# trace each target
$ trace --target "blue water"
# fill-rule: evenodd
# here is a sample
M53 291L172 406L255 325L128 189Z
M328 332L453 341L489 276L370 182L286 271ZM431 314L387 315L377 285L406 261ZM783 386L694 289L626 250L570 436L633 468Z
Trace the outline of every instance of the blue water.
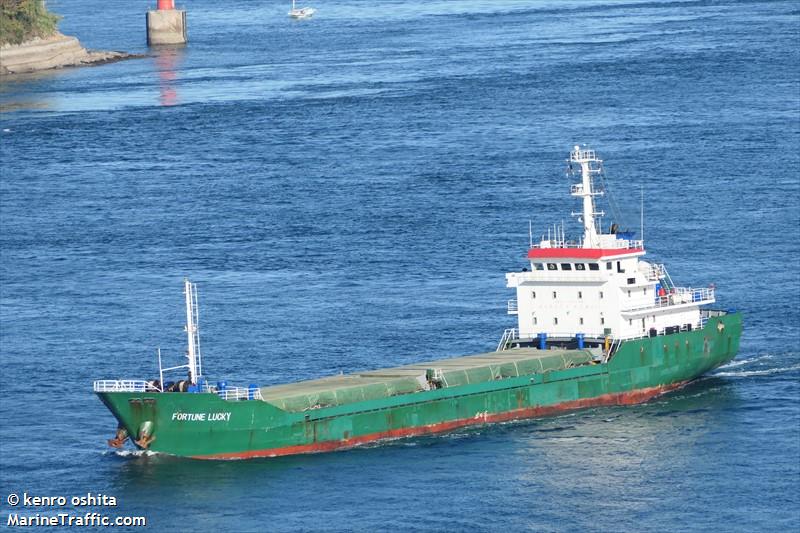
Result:
M1 264L0 521L6 524L9 492L70 496L98 492L119 498L114 514L145 515L153 531L475 530L492 531L787 531L800 529L800 278L796 267L800 252L800 11L794 2L679 1L315 1L315 18L295 23L286 16L289 3L188 2L190 43L184 49L149 51L151 57L102 66L53 72L2 83L0 213ZM530 218L538 235L576 209L562 170L571 145L588 142L605 157L609 183L620 206L638 226L639 193L644 188L647 256L667 263L675 283L687 286L717 285L719 306L744 310L746 326L738 359L683 389L642 406L602 409L336 453L242 462L202 462L111 451L105 446L116 422L91 392L92 379L155 376L157 346L174 363L183 351L181 279L186 275L199 284L205 374L240 384L268 384L493 349L503 329L514 324L505 311L504 272L522 268ZM143 3L118 0L48 1L64 18L61 28L92 48L146 53Z

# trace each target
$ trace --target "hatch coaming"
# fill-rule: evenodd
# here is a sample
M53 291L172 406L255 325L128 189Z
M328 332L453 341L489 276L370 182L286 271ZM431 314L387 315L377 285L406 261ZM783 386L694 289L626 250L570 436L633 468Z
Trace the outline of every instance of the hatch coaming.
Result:
M590 364L595 356L588 350L553 350L543 351L530 348L518 349L424 362L393 368L387 368L294 383L260 388L261 398L286 411L298 412L424 392L434 390L451 389L467 385L495 382L511 378L530 376Z

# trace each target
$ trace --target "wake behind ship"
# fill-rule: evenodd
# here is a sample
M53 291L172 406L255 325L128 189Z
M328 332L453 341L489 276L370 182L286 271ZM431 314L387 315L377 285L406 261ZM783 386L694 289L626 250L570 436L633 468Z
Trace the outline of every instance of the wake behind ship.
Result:
M108 444L120 448L130 438L138 448L187 457L214 459L239 459L336 450L380 440L443 432L461 427L535 417L592 406L640 403L676 388L731 360L738 350L742 326L741 313L706 308L715 302L715 288L687 288L674 285L664 265L646 262L643 241L614 223L602 231L603 212L597 210L595 199L605 194L595 179L603 174L602 162L591 149L575 146L568 159L568 173L580 175L580 182L571 186L570 193L581 201L582 238L568 241L562 228L555 228L527 251L528 267L506 275L507 286L516 289L516 297L507 303L508 314L517 315L517 327L505 330L494 352L265 387L233 387L222 381L212 384L203 376L199 344L196 285L185 280L188 346L185 364L163 369L160 356L158 380L102 380L94 382L94 390L118 421L117 434ZM188 378L173 382L165 381L163 373L186 372Z

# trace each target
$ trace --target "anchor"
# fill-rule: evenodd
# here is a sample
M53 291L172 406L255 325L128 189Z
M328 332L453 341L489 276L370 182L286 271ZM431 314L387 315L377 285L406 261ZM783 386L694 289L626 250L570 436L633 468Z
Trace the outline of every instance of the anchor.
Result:
M151 443L155 440L155 436L148 435L144 435L138 440L134 441L136 445L143 449L148 449Z
M126 428L120 425L116 431L115 438L106 440L109 446L115 448L121 448L129 436Z
M151 444L155 439L155 435L152 435L153 425L152 421L146 421L140 426L139 433L139 439L133 441L136 445L143 449L148 449Z

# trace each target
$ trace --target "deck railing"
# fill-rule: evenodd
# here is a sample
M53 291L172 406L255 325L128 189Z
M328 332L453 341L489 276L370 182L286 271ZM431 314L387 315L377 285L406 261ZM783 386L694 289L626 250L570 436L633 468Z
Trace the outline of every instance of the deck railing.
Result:
M651 304L623 309L622 312L627 313L638 311L642 311L692 303L699 305L703 305L715 302L715 290L710 288L673 288L670 293L662 296L656 296L655 301Z
M584 247L582 241L571 241L556 239L552 239L549 241L542 241L547 243L547 245L538 244L534 244L530 247L533 249L542 249L561 248L576 249ZM604 245L603 249L639 249L643 248L643 240L623 239L617 239L610 245Z
M614 335L613 339L628 340L650 337L650 333L649 330L645 332L639 332L632 334L621 336ZM690 325L692 330L701 330L705 328L708 318L701 318L700 321ZM666 329L662 328L656 332L656 336L661 336L666 335ZM682 326L675 326L680 331L690 331L686 324Z
M642 271L645 277L649 281L658 281L662 279L666 274L666 270L664 264L651 264L647 270Z
M204 390L204 392L215 392L221 399L228 401L251 400L263 400L261 393L260 388L252 388L242 387L228 386L221 390Z
M518 314L518 303L517 299L511 299L507 301L507 313L511 315Z
M217 394L221 398L228 401L249 400L263 400L261 393L260 388L255 386L247 387L242 387L226 385L222 389L218 386L212 385L207 382L203 381L200 392Z
M152 383L144 380L124 379L116 380L97 380L93 382L93 388L94 392L163 392ZM216 387L211 385L204 381L199 392L216 394L224 400L232 401L245 400L263 400L259 387L248 387L226 386L221 390Z
M117 380L98 380L93 382L93 388L94 392L141 392L150 391L154 392L158 391L144 380L122 379Z
M518 338L518 332L516 328L505 329L498 344L496 351L498 352L503 351L507 349L511 341Z
M547 332L547 342L575 339L579 333L583 334L585 339L602 339L606 337L611 337L614 341L623 340L630 340L649 337L650 333L649 328L647 331L624 335L610 334L586 331L582 332L570 332L566 331L554 332ZM511 341L520 340L526 342L538 342L538 336L520 336L517 330L514 328L505 330L501 338L496 351L502 351L510 345ZM686 324L679 326L674 326L679 331L689 331L689 326L691 326L691 330L701 330L705 328L708 321L708 317L704 316L697 322L693 324ZM662 336L666 334L666 327L656 331L656 336Z
M583 159L595 161L597 160L596 151L592 149L581 149L579 148L570 152L570 160L576 162Z

